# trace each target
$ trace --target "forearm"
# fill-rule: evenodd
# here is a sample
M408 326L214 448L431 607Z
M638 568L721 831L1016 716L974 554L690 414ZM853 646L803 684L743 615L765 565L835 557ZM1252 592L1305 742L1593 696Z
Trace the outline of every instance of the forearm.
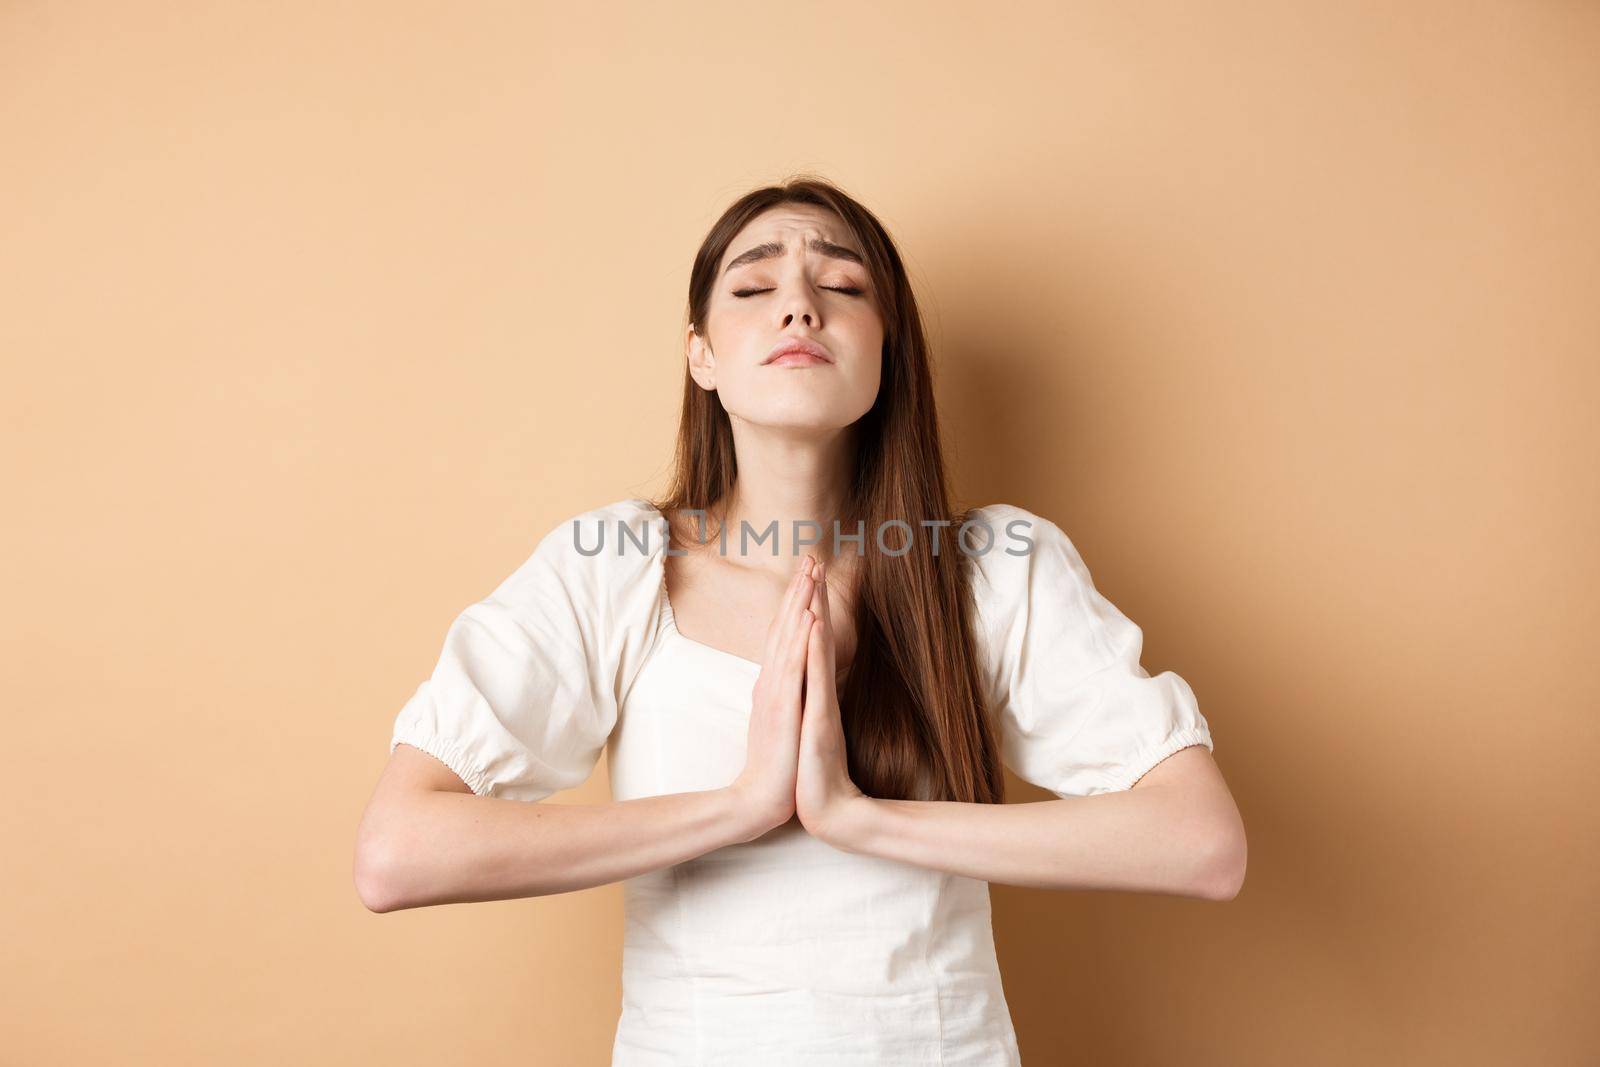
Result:
M829 838L836 847L997 883L1040 888L1153 892L1226 900L1234 868L1225 811L1198 806L1179 791L1153 786L1091 796L1002 805L862 798L841 815Z
M751 837L756 832L737 793L731 789L713 789L594 804L531 803L450 791L421 791L392 802L363 850L363 897L375 912L451 903L510 899L566 892L617 881L671 865Z

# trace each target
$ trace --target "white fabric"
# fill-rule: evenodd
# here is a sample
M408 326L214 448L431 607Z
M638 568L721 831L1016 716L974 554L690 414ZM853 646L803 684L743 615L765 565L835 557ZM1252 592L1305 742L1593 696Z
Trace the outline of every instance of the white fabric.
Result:
M994 951L987 882L831 848L792 821L777 831L624 881L626 920L620 1013L612 1067L696 1064L1018 1065L1020 1060ZM583 782L606 749L614 800L726 787L743 768L751 690L761 665L685 637L676 630L664 580L664 519L647 502L630 498L574 516L543 537L531 557L485 599L463 611L450 627L437 665L395 720L390 747L406 742L441 759L478 795L534 801ZM1139 664L1142 632L1096 591L1076 550L1058 526L1015 505L994 504L977 512L995 530L993 548L973 560L980 664L1000 726L1005 762L1018 776L1064 797L1125 789L1168 754L1189 745L1213 743L1189 685L1169 671L1150 678ZM604 527L603 551L585 556L573 541L576 522L583 548L593 550ZM1022 546L1012 535L1034 541L1031 554L1008 555ZM619 552L618 522L633 533Z

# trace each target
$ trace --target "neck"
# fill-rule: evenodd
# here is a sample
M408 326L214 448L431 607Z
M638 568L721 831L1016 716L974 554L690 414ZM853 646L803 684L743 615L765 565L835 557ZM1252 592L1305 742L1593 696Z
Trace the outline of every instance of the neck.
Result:
M833 558L833 532L852 481L855 456L854 434L850 426L821 433L796 434L745 425L742 433L735 423L735 443L738 477L720 513L727 532L729 556L739 555L741 522L758 534L776 521L779 554L772 558L768 544L750 548L750 561L769 560L774 569L789 574L799 557L795 550L795 522L814 521L815 527L802 526L797 533L818 538L818 542L803 549L824 562ZM853 549L848 542L841 547L846 555ZM854 529L842 529L841 533L855 533Z

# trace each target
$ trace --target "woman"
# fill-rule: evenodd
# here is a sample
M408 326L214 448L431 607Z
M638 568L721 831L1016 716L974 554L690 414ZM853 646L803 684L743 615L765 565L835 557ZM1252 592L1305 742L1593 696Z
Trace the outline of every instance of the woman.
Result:
M389 762L362 822L355 875L362 898L374 911L558 893L625 880L626 923L622 1002L613 1065L706 1063L1017 1064L1020 1060L994 954L987 883L1160 892L1225 901L1237 893L1246 863L1242 822L1211 755L1210 730L1187 683L1170 671L1151 678L1140 665L1141 631L1096 591L1080 557L1059 526L1014 504L953 511L946 483L924 335L900 256L877 218L827 181L801 179L752 192L730 207L706 238L691 269L685 386L674 483L663 500L626 499L580 514L546 534L526 563L451 625L436 669L396 717ZM605 748L614 802L590 805L530 804L585 780ZM1002 763L1059 799L1005 806Z

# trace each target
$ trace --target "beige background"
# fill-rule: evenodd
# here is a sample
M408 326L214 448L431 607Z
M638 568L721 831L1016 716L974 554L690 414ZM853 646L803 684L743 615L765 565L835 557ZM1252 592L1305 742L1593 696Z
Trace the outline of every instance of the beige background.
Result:
M0 1019L6 1063L606 1063L617 1010L621 889L381 915L365 912L350 881L354 832L399 708L429 670L453 613L492 588L562 516L661 485L675 425L689 257L719 210L752 185L803 169L833 177L879 213L907 255L939 359L939 393L962 501L1022 503L1064 525L1107 594L1147 630L1146 667L1178 670L1198 692L1250 834L1250 876L1235 902L993 888L1001 966L1027 1064L1580 1064L1600 1051L1595 788L1600 332L1600 7L1574 2L723 5L0 4L0 348L5 355L5 903ZM606 800L605 766L557 802Z

